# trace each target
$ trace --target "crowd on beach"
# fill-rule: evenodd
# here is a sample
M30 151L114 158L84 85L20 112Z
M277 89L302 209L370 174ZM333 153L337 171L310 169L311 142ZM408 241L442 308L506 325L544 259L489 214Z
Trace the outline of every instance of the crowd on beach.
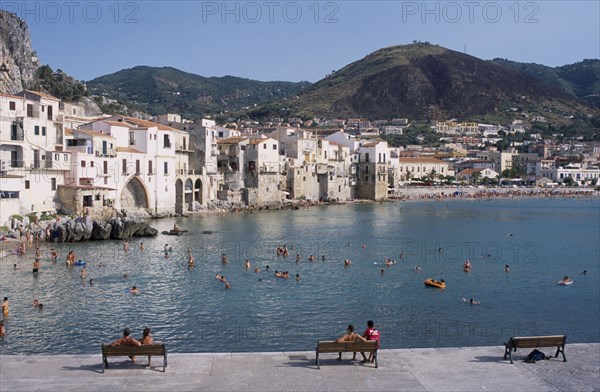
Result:
M390 200L409 200L432 199L436 200L453 199L469 199L488 200L502 198L508 198L512 199L519 198L581 198L598 197L599 192L588 189L557 189L535 188L496 188L490 189L468 188L460 189L456 190L452 189L437 190L434 188L407 189L400 194L390 196Z

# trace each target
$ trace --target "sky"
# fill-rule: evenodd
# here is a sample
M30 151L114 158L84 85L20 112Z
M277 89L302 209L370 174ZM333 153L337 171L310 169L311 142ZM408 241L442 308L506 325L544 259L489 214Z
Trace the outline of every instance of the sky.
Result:
M151 1L89 1L83 0L47 1L18 1L0 0L0 8L14 12L28 23L33 46L41 62L84 81L139 65L168 66L204 76L219 76L230 75L265 81L274 80L317 82L328 74L381 48L419 41L426 41L484 59L500 58L556 66L577 62L587 58L600 58L600 1L367 1L268 1Z

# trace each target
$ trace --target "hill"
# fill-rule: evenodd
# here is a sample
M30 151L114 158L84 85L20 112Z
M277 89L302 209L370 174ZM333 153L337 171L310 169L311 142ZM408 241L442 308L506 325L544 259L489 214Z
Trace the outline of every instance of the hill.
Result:
M36 53L32 48L29 30L26 22L21 19L14 14L0 9L0 92L14 94L22 90L31 86L34 81L36 72L40 64Z
M298 98L278 105L271 105L266 108L275 113L285 108L291 114L306 117L314 115L389 119L396 117L407 117L419 119L436 119L456 117L464 119L472 118L501 120L501 117L514 117L514 111L541 114L559 121L574 114L598 110L589 107L566 90L514 69L428 43L416 43L381 49L358 61L352 63L306 89ZM265 114L265 107L250 113L251 117L258 113Z
M218 113L224 111L232 111L277 100L300 93L304 88L310 86L309 82L264 82L230 76L220 77L205 77L189 73L170 67L161 67L138 66L133 68L122 70L113 74L103 76L87 82L87 87L90 94L103 96L143 108L147 112L154 115L170 112L178 113L185 117L194 118L210 113Z
M524 63L516 62L505 59L497 58L489 61L495 64L516 70L542 80L551 85L558 87L587 102L595 106L600 107L600 60L596 59L588 59L572 64L556 67L550 67L533 63Z

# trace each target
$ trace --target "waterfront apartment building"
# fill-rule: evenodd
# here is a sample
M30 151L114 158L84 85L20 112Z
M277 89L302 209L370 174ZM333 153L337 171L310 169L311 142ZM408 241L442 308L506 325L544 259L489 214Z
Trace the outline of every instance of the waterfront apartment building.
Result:
M56 211L56 189L62 183L71 163L71 155L64 147L63 118L63 108L59 99L47 94L26 90L14 95L0 94L0 195L0 222L6 222L11 215L35 212L42 213Z
M581 185L594 183L597 184L600 176L600 167L596 164L592 164L570 163L562 166L554 160L541 160L537 166L537 176L550 179L554 182L564 183L567 178L572 178L577 184Z
M129 214L168 214L189 211L203 203L203 183L190 164L191 147L188 132L161 124L126 116L86 116L84 109L72 104L64 104L59 99L46 94L27 90L15 95L0 95L0 180L1 202L0 221L5 223L12 214L45 213L59 212L70 214L88 213L96 217L107 217L118 211L126 210Z

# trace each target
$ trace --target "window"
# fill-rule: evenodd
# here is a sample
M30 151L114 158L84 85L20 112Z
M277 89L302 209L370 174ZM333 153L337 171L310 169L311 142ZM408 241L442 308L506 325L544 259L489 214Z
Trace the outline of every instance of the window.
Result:
M152 175L153 173L153 161L149 160L151 161L148 161L148 175Z
M77 115L77 109L75 108L72 109L72 114L75 115Z
M245 151L245 147L247 147L245 145L241 145L240 147L241 151Z
M68 154L64 154L64 161L68 161L69 159L69 155Z
M81 162L81 167L86 167L86 162L87 161L83 160Z
M95 199L96 201L100 201L101 200L101 196L102 195L99 194L95 195Z
M49 120L53 120L53 106L49 105L48 108L47 115L47 119Z
M167 175L168 175L169 171L168 166L168 162L164 162L164 174Z
M171 148L170 138L169 135L164 135L163 144L163 148L167 148L167 149Z
M124 174L128 174L127 171L127 161L128 160L124 159L122 161L122 173Z
M267 149L267 145L265 144L263 144L263 149Z
M33 105L31 104L27 104L27 117L33 117Z
M90 163L90 167L94 167L94 161L91 161Z
M58 154L54 154L54 159L55 161L59 161L60 159L60 155Z
M16 110L16 102L12 101L10 101L9 104L9 110L13 111Z
M51 178L51 190L55 191L56 189L56 178Z
M30 182L31 181L27 180L25 182L25 189L30 189Z
M108 174L108 161L103 161L103 174L106 175Z
M42 127L42 136L46 136L46 127Z
M34 126L34 133L35 135L39 135L40 131L40 127L38 126Z

